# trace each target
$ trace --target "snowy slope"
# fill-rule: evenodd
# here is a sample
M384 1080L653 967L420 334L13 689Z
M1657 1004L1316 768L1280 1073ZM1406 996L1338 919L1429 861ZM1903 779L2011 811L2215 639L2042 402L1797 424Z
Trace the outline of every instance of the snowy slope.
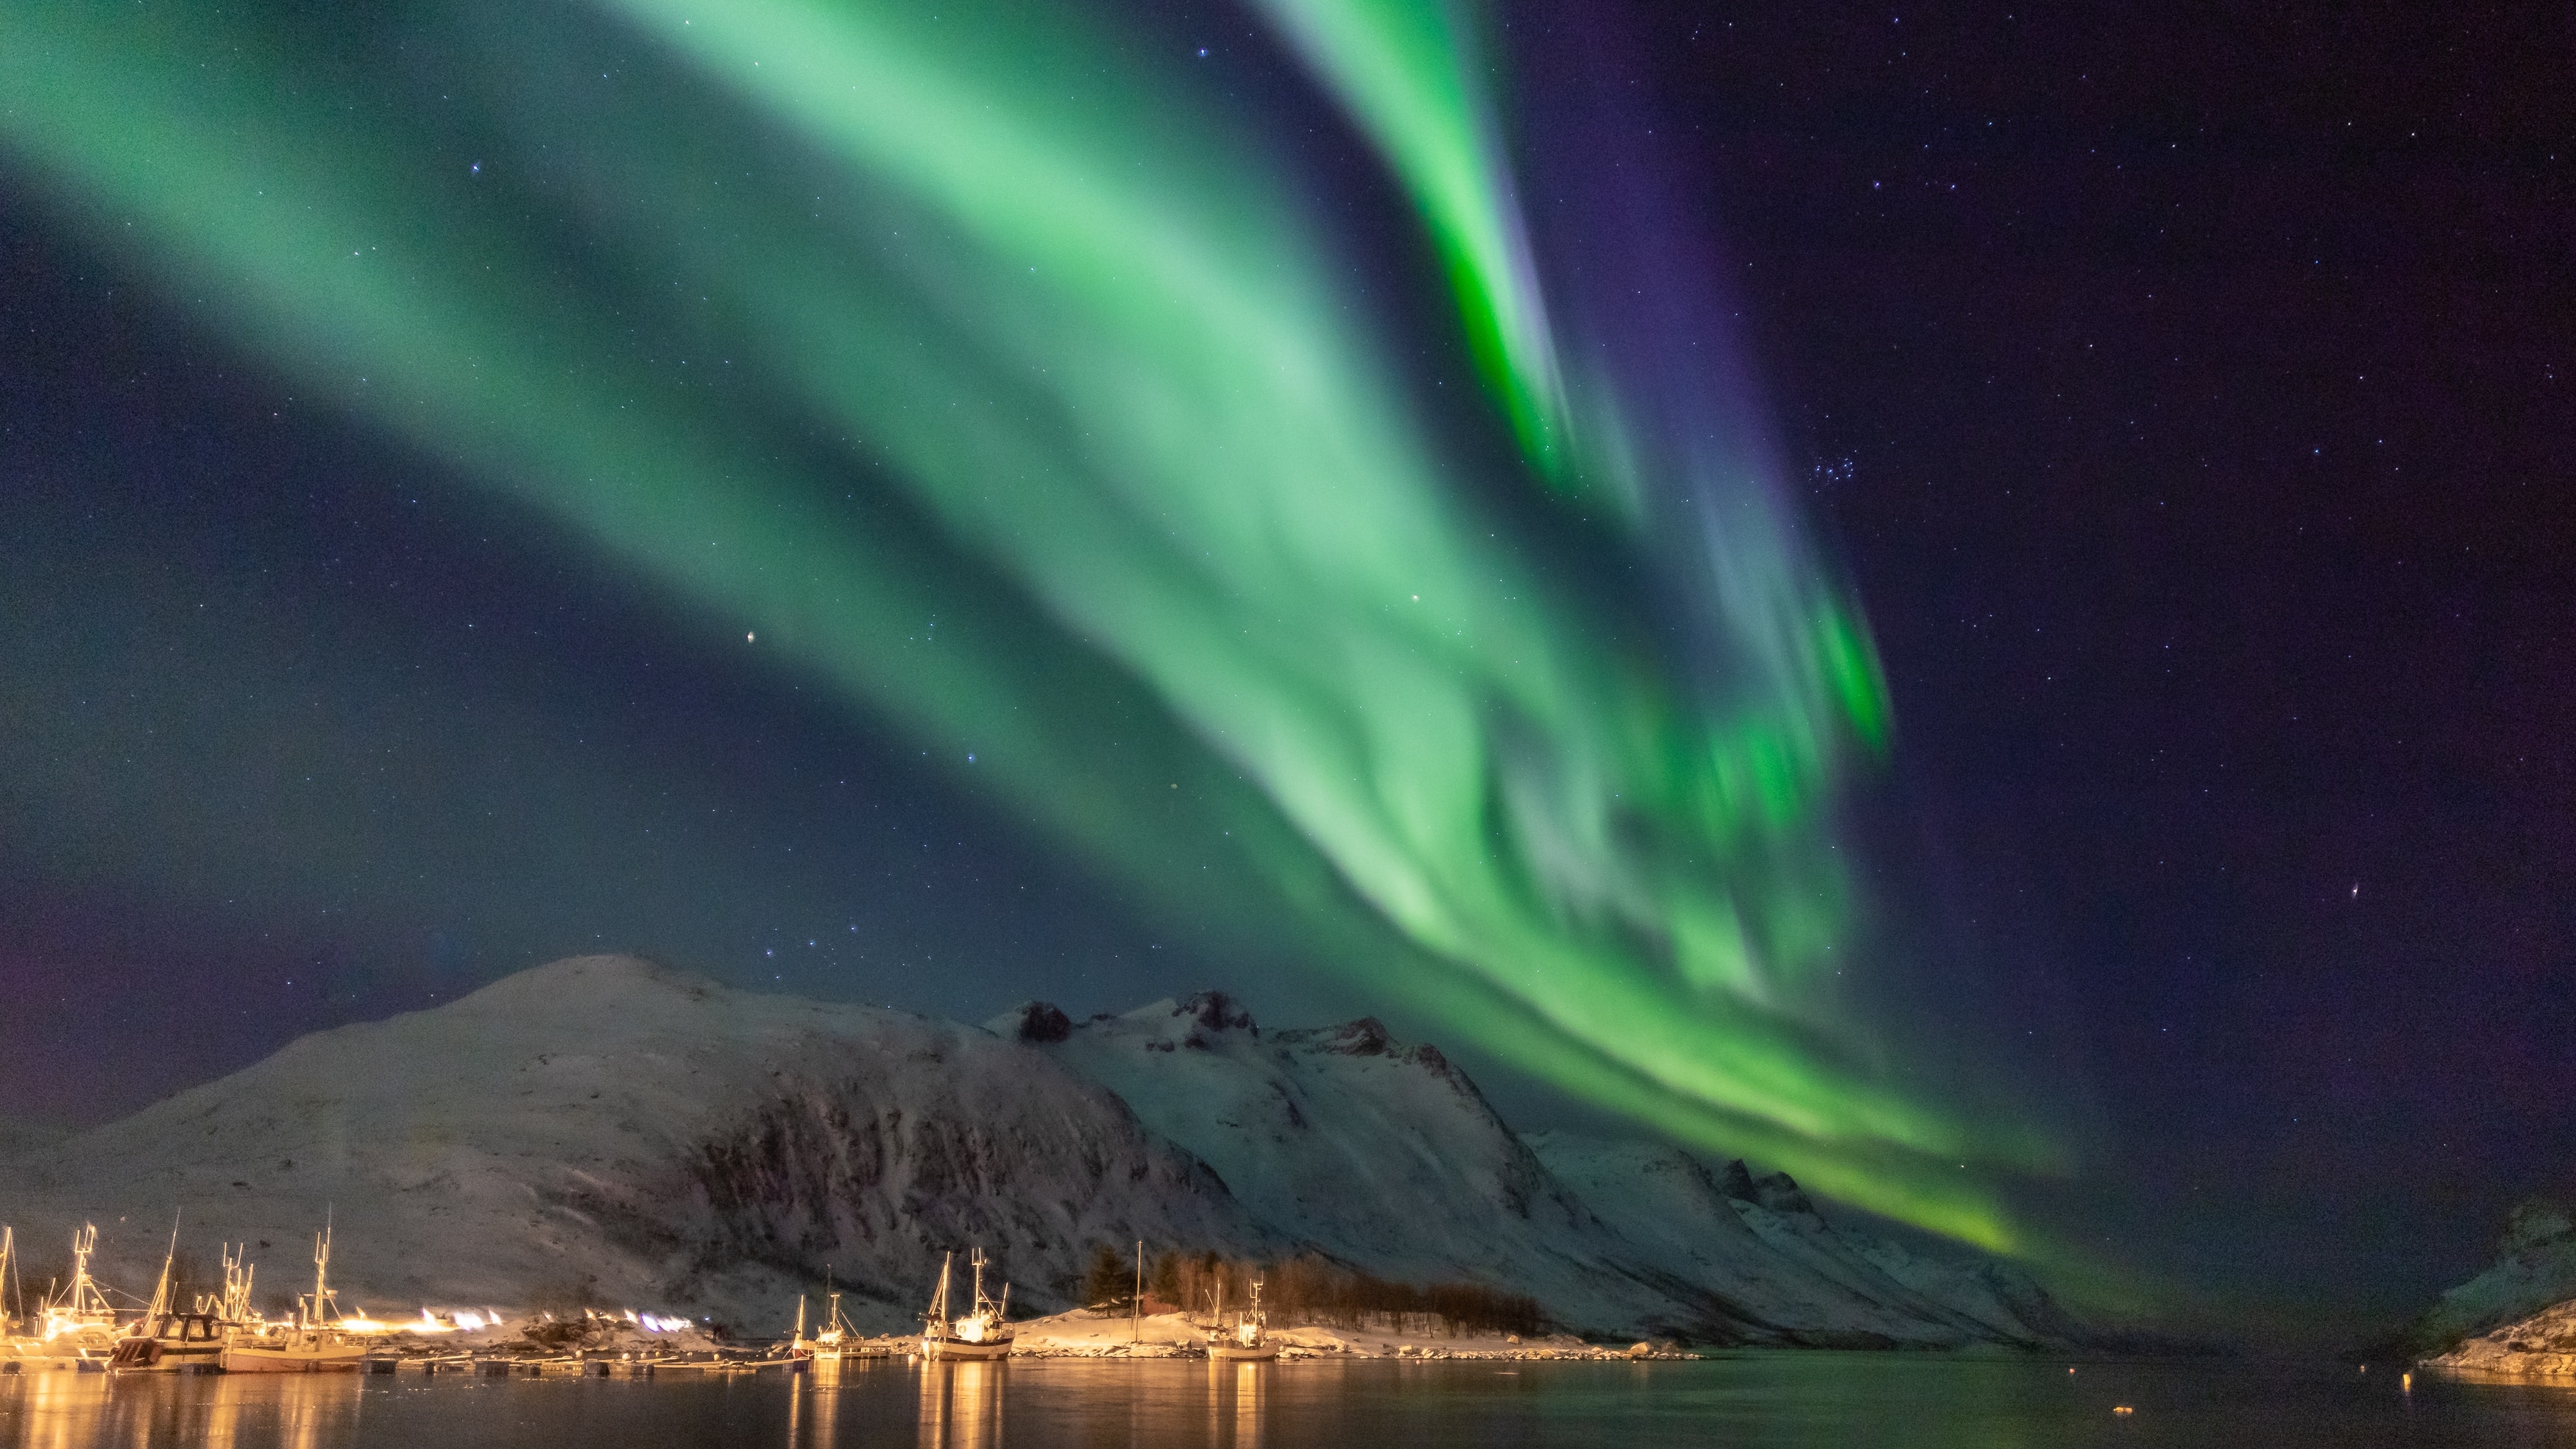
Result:
M1776 1330L1801 1342L1849 1346L1928 1341L1948 1343L1975 1337L1893 1281L1790 1226L1786 1220L1750 1201L1750 1180L1740 1181L1734 1194L1698 1160L1676 1149L1646 1143L1609 1142L1545 1132L1528 1138L1538 1157L1637 1247L1724 1297L1736 1316L1756 1330ZM1741 1164L1730 1164L1736 1180L1745 1178Z
M1051 1007L1034 1003L987 1025L999 1033L1028 1041L1126 1100L1144 1122L1212 1167L1246 1209L1282 1235L1378 1275L1406 1280L1473 1279L1537 1297L1555 1313L1583 1326L1619 1331L1650 1321L1697 1318L1677 1308L1672 1285L1638 1263L1628 1245L1557 1181L1498 1117L1469 1080L1432 1048L1398 1044L1372 1019L1321 1030L1264 1033L1223 994L1205 993L1073 1026Z
M1737 1163L1717 1175L1671 1149L1514 1135L1466 1077L1431 1047L1398 1044L1375 1022L1267 1034L1213 993L1079 1025L1038 1004L979 1029L871 1008L737 992L624 957L583 957L529 971L438 1009L310 1035L264 1062L77 1137L12 1152L0 1167L0 1207L40 1284L83 1218L102 1226L102 1276L134 1290L151 1282L174 1209L202 1273L218 1240L252 1242L264 1297L308 1282L311 1232L332 1213L343 1302L405 1316L424 1305L524 1309L577 1303L712 1316L748 1332L776 1331L828 1271L863 1329L908 1325L946 1249L984 1246L1030 1310L1067 1308L1094 1245L1133 1242L1259 1258L1313 1250L1390 1279L1479 1281L1536 1297L1559 1322L1604 1333L1750 1342L1950 1345L2056 1337L2006 1273L1927 1258L1828 1226L1784 1176L1756 1181Z
M2033 1285L2001 1264L1936 1259L1828 1226L1785 1175L1754 1182L1740 1163L1731 1165L1732 1193L1698 1161L1672 1148L1545 1134L1517 1138L1460 1071L1429 1046L1405 1047L1371 1019L1325 1030L1265 1032L1222 994L1205 993L1075 1025L1053 1007L1034 1002L987 1024L989 1030L1037 1046L1123 1097L1149 1126L1213 1167L1248 1210L1278 1232L1385 1277L1469 1277L1534 1294L1560 1318L1591 1329L1678 1334L1708 1340L1866 1346L2057 1342L2076 1331Z
M99 1218L110 1281L148 1285L174 1208L186 1210L185 1244L253 1241L263 1292L309 1281L309 1244L329 1205L337 1222L335 1277L358 1305L406 1310L421 1303L521 1305L586 1296L611 1306L699 1310L760 1330L792 1315L794 1294L830 1271L889 1327L911 1314L947 1249L983 1244L1031 1306L1062 1306L1091 1240L1202 1241L1256 1251L1272 1244L1204 1167L1145 1133L1120 1101L1029 1050L976 1030L888 1011L735 992L628 958L568 959L509 978L446 1007L311 1035L250 1068L13 1162L0 1214L39 1255L86 1215Z
M47 1124L0 1120L0 1163L11 1157L51 1145L72 1135L69 1131Z
M1857 1234L1840 1230L1866 1260L1919 1297L1940 1306L1947 1314L1964 1317L1999 1341L2027 1346L2087 1346L2113 1343L2142 1344L2150 1341L2134 1335L2121 1341L2105 1337L2072 1316L2030 1275L2009 1262L1966 1256L1941 1256L1915 1251L1893 1240Z
M2474 1335L2523 1319L2548 1306L2576 1298L2576 1226L2564 1205L2532 1200L2515 1207L2498 1247L2498 1260L2478 1276L2445 1292L2437 1304L2407 1331L2402 1346L2413 1353L2438 1352Z
M1828 1223L1786 1173L1755 1178L1739 1160L1714 1173L1692 1155L1666 1146L1544 1133L1527 1138L1539 1159L1625 1237L1675 1272L1705 1285L1746 1322L1794 1342L1823 1346L2014 1344L2067 1345L2084 1343L2090 1334L2019 1269L1970 1253L1938 1257L1877 1236Z

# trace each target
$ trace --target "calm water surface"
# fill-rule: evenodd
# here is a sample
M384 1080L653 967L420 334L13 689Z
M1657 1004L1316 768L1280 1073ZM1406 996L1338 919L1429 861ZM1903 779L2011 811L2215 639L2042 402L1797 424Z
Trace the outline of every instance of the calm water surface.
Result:
M1772 1353L1673 1363L1308 1362L1264 1365L1059 1360L921 1367L902 1360L847 1365L839 1374L716 1381L266 1376L125 1378L57 1373L0 1379L0 1446L44 1446L474 1446L580 1449L590 1446L985 1449L1001 1446L1153 1446L1164 1449L1341 1449L1369 1445L1602 1449L1665 1445L1808 1446L2246 1446L2250 1449L2373 1449L2377 1446L2576 1446L2576 1389L2418 1379L2406 1394L2391 1375L2331 1365L2116 1363L1964 1360L1905 1356Z

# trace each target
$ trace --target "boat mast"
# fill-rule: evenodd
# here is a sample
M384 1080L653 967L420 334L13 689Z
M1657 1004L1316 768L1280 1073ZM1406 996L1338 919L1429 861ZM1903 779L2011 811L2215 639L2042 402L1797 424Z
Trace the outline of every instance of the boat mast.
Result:
M331 1246L331 1208L326 1204L326 1228L316 1239L315 1261L317 1272L315 1289L311 1305L311 1321L308 1326L317 1328L323 1326L326 1303L330 1296L327 1286L327 1268Z
M237 1254L229 1243L222 1248L225 1277L223 1300L223 1316L227 1321L244 1322L248 1319L255 1266L247 1262L247 1245L246 1241Z
M95 1247L97 1230L93 1224L84 1224L83 1228L74 1234L74 1275L69 1289L68 1312L75 1317L92 1313L112 1315L112 1311L88 1272L88 1264Z
M171 1278L175 1259L175 1245L179 1230L179 1215L174 1212L174 1227L152 1303L147 1316L155 1318L173 1311L175 1306L170 1301Z
M948 1297L953 1257L953 1252L943 1253L943 1264L928 1318L935 1325L944 1325L947 1317Z

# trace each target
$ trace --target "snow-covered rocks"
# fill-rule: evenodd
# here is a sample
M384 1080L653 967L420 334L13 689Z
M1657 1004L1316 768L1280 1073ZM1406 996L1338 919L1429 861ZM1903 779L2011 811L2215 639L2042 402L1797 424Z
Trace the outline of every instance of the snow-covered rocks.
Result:
M2552 1377L2576 1377L2576 1300L2570 1300L2464 1341L2443 1354L2424 1360L2429 1367Z
M1635 1281L1625 1262L1627 1245L1546 1171L1466 1078L1430 1047L1403 1047L1372 1019L1324 1030L1263 1033L1228 997L1206 993L1080 1024L1038 1050L1124 1099L1148 1127L1210 1166L1244 1208L1280 1235L1366 1272L1398 1280L1467 1279L1538 1297L1552 1311L1580 1325L1620 1324L1670 1308L1661 1290Z
M1381 1324L1368 1327L1274 1326L1268 1337L1280 1346L1280 1358L1425 1359L1597 1359L1632 1357L1628 1350L1602 1347L1563 1333L1525 1339L1517 1335L1452 1333L1439 1326L1415 1325L1405 1330ZM1017 1323L1014 1356L1044 1358L1171 1358L1203 1355L1211 1333L1203 1323L1181 1314L1150 1315L1140 1318L1077 1310ZM1674 1356L1668 1349L1655 1351L1655 1356Z
M1214 1168L1246 1210L1282 1235L1384 1278L1467 1279L1535 1296L1559 1319L1592 1331L1676 1335L1696 1340L1854 1347L2070 1344L2085 1332L2019 1271L1984 1258L1936 1256L1829 1224L1785 1173L1755 1179L1739 1161L1718 1174L1673 1147L1549 1134L1516 1136L1462 1072L1429 1045L1406 1046L1372 1018L1324 1029L1263 1032L1239 1005L1215 992L1076 1023L1046 1003L1031 1003L987 1025L998 1034L1027 1042L1121 1096L1148 1126Z

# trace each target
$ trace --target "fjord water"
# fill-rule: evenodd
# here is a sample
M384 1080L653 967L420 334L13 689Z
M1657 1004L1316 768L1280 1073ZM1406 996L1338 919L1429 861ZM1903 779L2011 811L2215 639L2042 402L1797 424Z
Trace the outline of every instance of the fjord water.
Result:
M1883 1445L2007 1449L2089 1445L2373 1449L2377 1446L2576 1446L2576 1389L2418 1378L2406 1393L2391 1373L2360 1374L2347 1365L2186 1362L2083 1362L1894 1355L1765 1352L1691 1362L1583 1363L1452 1361L1213 1365L1201 1362L1065 1360L931 1366L887 1359L794 1379L764 1375L712 1381L383 1376L109 1377L57 1373L0 1379L0 1445L38 1449L209 1444L238 1448L445 1444L507 1449L581 1449L590 1445L800 1449L911 1444L923 1449L1123 1445L1178 1449L1340 1449L1381 1444L1416 1449L1501 1445L1530 1449L1711 1445L1820 1449Z

